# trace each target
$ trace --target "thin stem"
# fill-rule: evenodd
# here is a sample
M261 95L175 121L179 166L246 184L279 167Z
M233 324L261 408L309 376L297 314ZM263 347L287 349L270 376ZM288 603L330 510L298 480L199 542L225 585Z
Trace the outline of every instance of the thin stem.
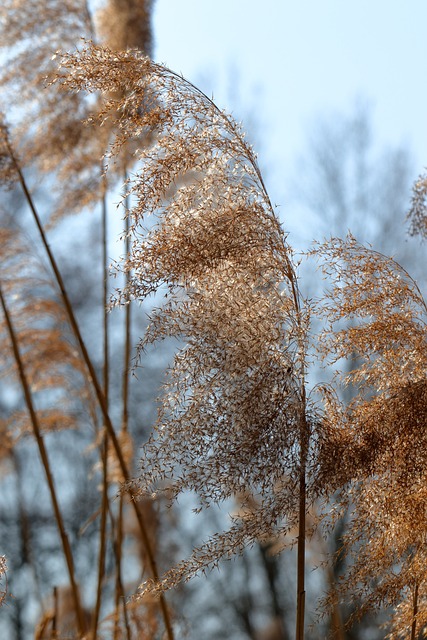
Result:
M418 598L419 586L418 581L415 585L413 597L413 619L411 629L411 640L416 640L417 623L418 605Z
M125 622L126 636L127 640L131 640L131 631L129 622L125 596L121 573L121 562L123 539L123 509L124 505L123 500L123 495L120 495L119 512L117 520L117 530L113 538L113 543L116 562L116 570L115 611L115 620L113 640L118 640L120 631L120 627L119 623L120 619L120 602L122 602L124 624Z
M58 634L57 630L58 624L58 590L57 586L54 586L53 591L53 599L54 605L52 621L52 636L53 640L57 640Z
M102 453L102 460L103 480L101 513L100 530L100 543L98 567L97 595L92 625L92 639L96 640L102 597L102 590L105 571L106 539L108 504L108 436L104 435L101 449Z
M296 275L289 261L288 265L291 287L297 319L298 329L299 356L302 362L300 377L300 386L301 394L299 442L300 452L299 491L299 508L297 554L297 600L296 623L296 640L304 640L305 598L305 557L306 535L307 489L306 477L310 435L306 412L307 404L305 381L305 330L303 325L301 304Z
M108 498L108 490L109 486L108 477L108 449L109 445L108 432L104 430L103 440L101 448L103 481L102 488L102 500L100 526L100 542L98 572L97 595L92 627L92 639L96 640L102 597L102 590L105 571L106 540L107 528ZM109 397L109 329L107 305L108 299L108 276L107 253L107 218L106 191L105 176L103 182L102 207L102 237L103 291L102 301L103 315L103 352L104 356L103 367L103 387L105 401L108 411Z
M102 207L102 242L103 286L102 306L103 310L103 388L106 405L108 409L109 395L109 340L108 287L108 262L107 245L108 233L107 220L106 179L104 175L103 180Z
M306 477L310 435L307 417L307 402L305 380L305 329L303 325L300 296L296 274L286 253L286 264L297 318L298 330L299 356L302 362L300 377L301 400L300 413L300 431L299 435L300 457L299 488L299 508L297 554L297 601L296 624L296 640L304 640L305 600L305 557L306 535L307 489Z
M131 307L129 301L125 308L125 336L124 357L122 377L122 431L126 433L128 429L129 380L131 345ZM116 559L117 563L116 574L116 598L115 602L116 614L116 623L114 633L114 640L117 640L120 602L122 589L121 568L122 551L123 539L123 494L120 498L117 522L117 533L116 542L117 548ZM126 259L129 255L130 248L129 229L129 198L126 193L125 200L125 251ZM127 633L130 640L130 630L127 618L126 602L123 597L123 607ZM129 284L130 274L127 270L126 277L125 287ZM124 183L127 184L127 173L125 169L124 176Z
M130 364L131 342L131 308L130 301L128 301L125 311L125 346L123 368L123 404L122 427L123 431L128 431L129 407L129 376ZM126 259L129 255L130 249L129 226L129 196L126 194L125 201L126 212L125 223L125 251ZM129 271L126 271L125 290L130 283L130 275ZM127 175L125 172L125 185L127 180Z
M305 596L305 552L306 530L306 476L307 454L308 442L305 415L301 420L300 447L300 465L299 488L299 525L297 549L297 605L296 628L296 640L304 640Z
M156 563L143 517L137 506L134 493L130 483L131 478L109 415L107 405L93 365L84 342L58 266L48 243L44 229L24 177L9 141L6 136L5 143L15 168L22 188L32 213L42 241L60 290L73 333L77 341L84 360L101 410L105 425L118 459L124 480L125 490L129 493L140 531L142 540L146 550L148 562L152 576L155 581L159 581L159 576ZM174 636L170 618L165 599L163 593L159 597L160 606L167 634L168 640L174 640Z
M79 592L75 578L74 566L71 548L65 528L57 497L52 473L39 422L34 406L31 393L20 352L17 339L10 314L0 284L0 303L3 310L7 328L11 343L27 408L30 415L32 427L39 451L46 477L56 521L60 535L69 576L76 615L78 629L81 636L84 635L86 626L82 608L80 602Z

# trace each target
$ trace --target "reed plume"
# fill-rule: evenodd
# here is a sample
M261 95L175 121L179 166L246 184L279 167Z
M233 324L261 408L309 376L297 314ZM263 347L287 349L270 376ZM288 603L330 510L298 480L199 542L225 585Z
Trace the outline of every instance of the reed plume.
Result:
M426 415L427 386L425 376L427 361L426 328L426 304L417 285L405 270L393 260L359 244L352 236L344 240L332 239L317 248L323 262L323 270L333 283L320 308L327 325L319 341L319 351L332 363L356 356L361 366L345 374L337 373L337 384L355 384L356 395L345 408L330 400L324 424L324 440L320 455L320 482L331 491L340 490L342 504L351 506L352 518L343 543L354 561L343 579L342 587L362 600L359 615L368 607L398 606L389 638L416 638L421 631L425 613L425 525L423 515L427 507L425 458L427 454Z
M44 179L49 174L53 175L52 187L56 195L52 221L57 221L64 216L98 204L103 191L104 181L101 160L115 132L107 123L95 132L85 124L96 117L103 103L97 99L88 102L75 93L62 91L61 85L52 82L58 72L54 53L59 49L72 50L80 46L82 38L103 40L113 48L139 47L146 54L151 49L150 2L146 0L110 1L100 8L95 21L86 0L47 0L22 2L18 0L5 0L0 9L0 45L6 57L0 76L0 85L3 94L0 109L6 112L10 104L19 104L19 109L15 109L11 135L16 153L25 160L23 167L33 166ZM122 148L122 157L108 173L112 184L123 174L123 165L131 166L133 148Z
M116 118L118 133L110 152L111 159L131 137L145 141L138 150L138 168L127 187L135 202L129 213L131 241L129 257L118 267L129 275L128 285L117 296L117 304L143 299L156 292L163 293L164 304L153 311L150 326L139 346L140 353L152 342L173 336L185 341L168 373L155 434L145 446L139 483L141 494L165 491L174 498L185 489L196 491L202 505L225 502L236 494L259 498L249 517L235 518L228 531L218 535L194 552L193 556L152 587L158 592L234 553L252 541L304 522L311 419L305 391L305 374L308 313L299 294L292 253L269 200L252 148L246 143L240 127L197 88L174 73L133 52L118 53L89 44L79 54L62 56L63 70L58 79L65 87L123 95L122 101L106 102L101 120ZM298 536L302 558L305 532L300 528ZM145 222L150 214L155 218L148 230Z
M90 416L93 399L82 362L77 347L68 331L66 315L63 307L56 295L55 285L17 227L0 228L0 241L3 249L0 264L0 280L4 295L12 299L11 311L14 318L14 328L19 342L27 379L33 395L37 396L37 404L40 422L43 432L77 428L81 418L82 410ZM17 409L6 419L7 429L5 443L9 432L10 441L15 443L32 432L28 414ZM15 372L15 362L10 358L8 334L3 326L0 338L2 346L0 362L0 375L8 380L13 379Z

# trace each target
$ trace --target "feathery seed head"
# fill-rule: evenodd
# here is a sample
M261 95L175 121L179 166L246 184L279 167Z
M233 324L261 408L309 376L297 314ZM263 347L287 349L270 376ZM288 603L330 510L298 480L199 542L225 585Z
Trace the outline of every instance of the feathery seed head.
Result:
M144 142L136 150L137 167L126 187L135 204L129 213L131 249L121 268L129 274L128 286L118 293L118 303L134 299L143 300L154 292L165 292L164 304L153 311L150 326L140 349L156 340L175 335L187 343L177 354L167 377L155 434L144 448L143 471L139 480L142 494L160 491L167 478L167 493L172 497L184 490L195 490L203 504L223 501L243 493L259 497L250 518L235 518L228 532L218 535L204 548L196 550L192 561L174 569L160 586L160 590L262 535L270 536L277 527L293 528L297 511L298 446L302 417L306 409L302 394L300 376L305 366L306 326L289 247L269 201L252 148L246 142L239 126L193 85L176 74L133 51L116 52L88 43L81 52L63 57L62 83L73 90L93 89L116 98L106 102L100 115L104 122L114 118L119 130L108 157L112 160L132 140Z

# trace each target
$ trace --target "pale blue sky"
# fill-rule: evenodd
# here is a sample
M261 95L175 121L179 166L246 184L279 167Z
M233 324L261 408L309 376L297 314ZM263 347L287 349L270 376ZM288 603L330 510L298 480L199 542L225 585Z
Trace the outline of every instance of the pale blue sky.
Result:
M309 129L316 114L331 112L349 113L357 99L367 100L372 107L376 137L385 145L407 143L413 151L419 172L427 165L427 0L263 0L156 0L154 10L155 58L197 83L202 83L205 91L213 94L220 106L233 110L239 120L252 111L260 124L260 163L269 167L268 182L273 200L283 205L286 198L285 184L298 154L303 151Z

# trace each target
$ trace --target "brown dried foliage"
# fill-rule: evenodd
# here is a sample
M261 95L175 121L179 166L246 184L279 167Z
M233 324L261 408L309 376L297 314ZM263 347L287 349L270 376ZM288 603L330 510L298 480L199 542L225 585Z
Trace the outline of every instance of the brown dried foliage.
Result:
M0 232L2 251L0 266L0 277L4 294L8 296L27 378L33 395L38 399L38 416L44 432L76 428L79 422L78 416L85 404L90 414L92 401L83 364L77 348L68 332L65 312L61 304L56 298L55 287L43 267L27 245L26 240L17 228L2 228ZM16 409L4 422L2 440L12 446L22 437L32 433L31 423L27 412ZM16 364L10 349L8 334L2 320L0 338L1 342L0 375L10 380L16 373Z
M94 39L100 38L112 48L125 49L129 46L138 47L146 54L151 50L151 31L150 22L151 2L144 0L109 1L98 13L99 32L95 29L87 0L27 0L5 0L0 9L0 44L8 59L0 74L0 84L4 109L19 102L19 109L14 109L12 134L14 148L24 166L34 166L42 178L53 173L57 194L53 222L68 214L96 205L101 199L105 188L102 159L109 144L114 137L114 122L96 130L87 126L88 122L97 118L103 102L97 97L88 101L80 94L64 91L61 84L53 82L57 74L56 51L60 50L74 50L81 46L81 38ZM132 150L123 149L116 175L111 169L109 175L113 184L123 173L123 165L132 165ZM0 172L2 169L2 150L0 145Z
M341 489L340 503L351 507L353 514L350 526L344 537L344 545L353 557L353 563L343 580L343 590L360 597L363 603L359 615L368 607L378 608L402 603L396 611L390 638L410 638L414 609L408 619L408 593L410 601L416 587L418 611L414 629L425 623L422 594L425 589L425 528L424 515L427 511L426 475L425 462L427 453L426 422L427 386L425 376L427 357L425 325L426 306L418 287L405 270L391 259L358 244L350 235L345 241L334 239L317 248L324 262L323 269L332 279L333 287L327 293L322 306L326 327L318 342L321 354L333 362L356 356L362 365L344 376L337 374L337 382L354 385L357 393L348 406L343 408L329 391L325 390L327 411L320 451L321 484L333 490Z
M0 10L0 42L8 61L3 65L0 79L4 111L10 104L16 105L19 99L19 107L14 114L13 140L16 152L25 160L25 166L36 163L41 175L56 171L63 191L63 199L58 197L63 212L71 210L72 195L76 188L85 199L84 204L88 204L88 194L93 194L95 185L99 185L99 164L103 149L103 141L94 140L92 136L88 136L83 121L88 115L87 105L82 105L77 96L60 92L54 86L47 92L46 85L56 74L56 64L53 59L55 51L61 47L74 48L83 34L90 38L92 32L89 12L85 0L68 0L61 2L54 0L31 0L23 2L19 0L5 0ZM88 190L80 188L84 179ZM69 183L68 189L63 187ZM94 192L99 193L99 187Z
M306 318L302 310L289 247L266 194L254 153L233 119L218 110L210 99L176 74L132 52L118 54L89 44L80 54L62 57L66 70L60 81L74 90L87 89L124 96L121 101L104 103L103 121L119 114L120 133L111 151L111 157L132 137L151 141L138 150L138 168L128 186L128 190L136 202L130 213L131 252L119 268L129 273L129 284L117 297L118 304L133 299L142 300L159 290L164 293L164 304L152 312L151 323L139 351L154 341L172 336L185 339L187 345L179 350L167 378L155 434L144 448L143 471L139 481L142 493L158 492L167 478L166 489L170 497L190 488L198 494L203 504L225 501L238 493L259 496L259 510L248 518L236 518L228 533L213 538L207 546L195 551L194 558L170 573L160 588L171 585L244 546L248 542L281 526L290 528L295 522L298 499L297 481L299 465L298 439L305 407L301 389L305 364ZM144 227L148 215L156 218L149 230Z
M171 499L188 490L196 492L202 507L238 498L242 507L231 517L229 530L215 535L159 580L143 585L135 610L143 603L156 633L157 620L149 591L157 594L254 542L293 532L301 517L301 494L307 490L307 508L315 495L341 492L336 507L327 515L332 522L346 506L354 513L343 544L354 560L340 590L362 598L364 607L396 606L389 638L413 638L427 623L425 557L426 472L425 408L427 399L425 325L426 305L414 280L394 261L358 244L352 236L320 245L313 252L324 259L324 273L333 283L318 307L326 326L318 338L318 355L333 365L346 358L362 364L322 389L325 413L321 422L305 396L310 307L300 296L291 250L269 200L255 156L238 125L192 84L131 48L150 52L149 1L110 0L97 15L95 34L86 2L25 1L5 0L0 41L11 53L0 83L4 89L18 91L23 102L14 134L21 156L45 173L55 172L63 195L57 215L95 203L103 192L101 158L114 172L136 163L126 187L135 204L129 212L130 252L117 267L127 275L127 285L115 296L118 306L156 294L164 297L151 314L148 332L139 345L139 356L154 342L174 336L182 344L167 374L154 433L144 448L138 489L145 498L163 492ZM51 298L38 300L19 293L15 301L20 313L17 326L29 379L35 391L66 387L70 370L82 374L71 343L63 338L62 314ZM5 252L2 278L10 291L35 284L24 269L17 276L18 251ZM425 176L415 186L411 213L412 232L425 236ZM13 164L7 149L7 129L0 122L0 176L3 185L13 180ZM60 47L71 50L81 36L98 37L109 47L84 42L75 53L60 55L61 72L49 53ZM347 406L339 400L336 390L351 383L356 394ZM121 482L123 473L112 460L109 479ZM47 430L62 417L40 413ZM125 433L124 454L130 458L134 447ZM50 81L42 102L39 98L41 83ZM15 415L15 425L25 432L22 416ZM313 435L317 448L315 456L308 440ZM30 46L33 65L27 65Z

